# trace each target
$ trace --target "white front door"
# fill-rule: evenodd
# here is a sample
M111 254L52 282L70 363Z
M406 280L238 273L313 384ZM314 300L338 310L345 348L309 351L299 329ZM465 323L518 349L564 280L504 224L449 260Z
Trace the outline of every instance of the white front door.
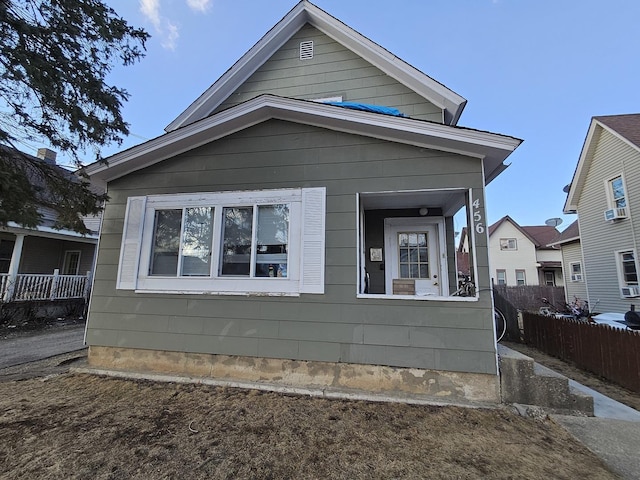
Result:
M443 271L440 252L441 252L441 239L439 233L439 222L435 219L407 218L391 218L385 220L385 289L387 294L392 294L394 279L401 280L412 280L415 285L415 294L419 296L430 295L441 295L446 276Z

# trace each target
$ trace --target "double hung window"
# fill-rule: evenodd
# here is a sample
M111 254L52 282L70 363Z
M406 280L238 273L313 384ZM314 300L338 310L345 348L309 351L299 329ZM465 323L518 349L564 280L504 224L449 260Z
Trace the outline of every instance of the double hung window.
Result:
M609 181L609 193L610 203L611 208L622 208L626 207L626 198L624 185L622 176L617 176Z
M133 197L129 199L118 276L118 288L151 291L207 293L278 294L323 293L325 188L306 188L255 192L231 192Z
M638 286L638 274L634 251L622 251L618 252L618 267L620 280L622 286Z

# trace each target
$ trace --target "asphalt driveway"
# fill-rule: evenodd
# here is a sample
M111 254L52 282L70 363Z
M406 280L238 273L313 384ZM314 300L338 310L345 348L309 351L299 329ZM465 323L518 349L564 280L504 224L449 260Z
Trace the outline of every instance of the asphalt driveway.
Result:
M48 330L37 331L30 334L0 339L0 368L5 368L26 363L44 359L53 356L84 349L83 339L84 335L84 325L74 325Z

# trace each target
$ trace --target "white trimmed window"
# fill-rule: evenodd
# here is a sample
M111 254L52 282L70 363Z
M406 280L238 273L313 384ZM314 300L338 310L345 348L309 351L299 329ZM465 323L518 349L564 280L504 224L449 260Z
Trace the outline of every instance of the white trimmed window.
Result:
M118 273L117 288L142 292L297 295L301 293L324 293L324 262L325 188L305 188L297 189L162 195L128 198Z
M516 285L521 286L526 285L526 279L525 270L517 270L515 271L516 281Z
M639 286L638 277L638 267L636 261L635 251L630 250L628 251L620 251L616 252L617 260L618 274L621 287L634 286Z
M514 238L501 238L500 241L500 250L517 250L517 240Z
M608 199L610 208L625 208L627 205L624 182L622 176L618 176L608 181Z
M496 276L497 284L500 285L506 285L506 270L501 269L496 271Z
M571 281L574 282L583 282L583 277L581 263L579 262L575 262L570 264L571 277Z

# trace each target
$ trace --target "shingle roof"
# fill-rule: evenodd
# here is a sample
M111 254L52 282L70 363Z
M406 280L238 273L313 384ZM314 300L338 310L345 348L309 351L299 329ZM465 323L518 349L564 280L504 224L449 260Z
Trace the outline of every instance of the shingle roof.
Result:
M534 239L536 243L536 247L541 248L547 248L547 245L557 237L559 232L556 228L557 227L544 225L542 226L526 226L520 227L524 230Z
M559 232L555 227L546 225L538 226L521 226L510 217L507 215L496 222L489 227L489 236L491 236L503 222L508 221L521 231L523 234L529 238L536 248L557 248L555 247L548 247L548 244L558 236Z
M622 115L595 116L594 119L615 131L622 136L635 145L640 148L640 114L626 114Z
M571 224L554 239L548 245L558 245L578 240L580 235L578 221L576 220Z

